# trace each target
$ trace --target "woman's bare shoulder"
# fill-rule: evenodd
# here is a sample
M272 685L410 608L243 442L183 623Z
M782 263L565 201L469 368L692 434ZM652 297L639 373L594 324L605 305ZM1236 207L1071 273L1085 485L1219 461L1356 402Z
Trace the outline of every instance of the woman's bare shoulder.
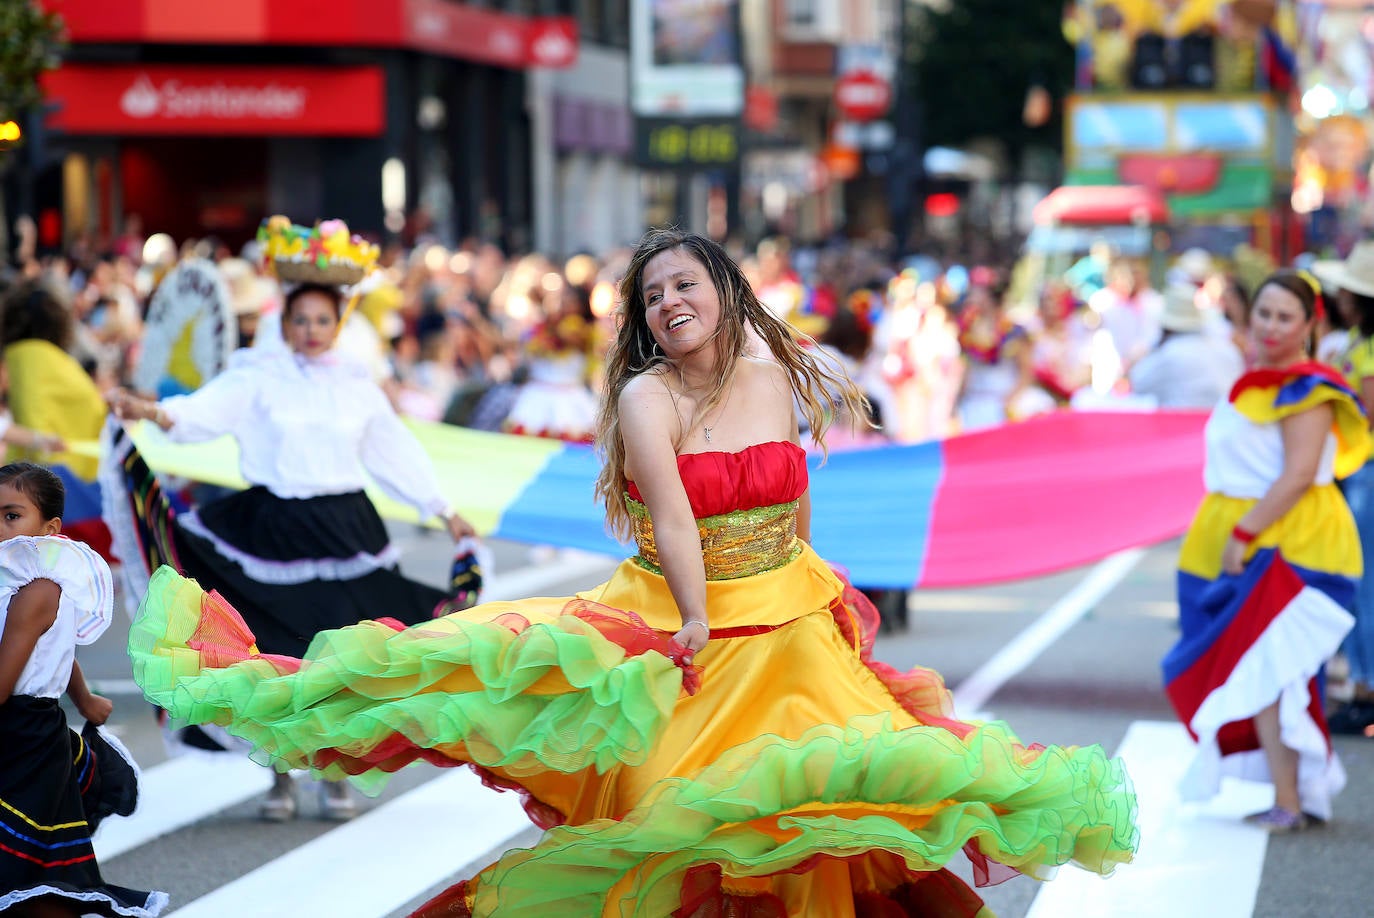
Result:
M736 372L747 387L761 391L791 392L791 380L784 366L770 356L760 357L745 355L739 359Z
M671 394L666 381L664 369L660 367L651 367L628 380L621 392L621 404L625 404L627 399L637 403L662 399L671 401Z

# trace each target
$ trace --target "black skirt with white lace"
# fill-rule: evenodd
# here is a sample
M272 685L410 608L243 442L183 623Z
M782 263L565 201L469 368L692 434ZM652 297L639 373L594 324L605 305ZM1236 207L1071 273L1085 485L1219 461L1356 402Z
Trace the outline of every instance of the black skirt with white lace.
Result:
M450 598L444 591L407 579L398 570L399 555L371 501L361 491L299 499L280 498L261 486L212 501L197 510L175 516L173 534L181 569L207 589L217 590L244 616L262 652L302 657L316 633L371 619L394 618L409 626L443 613Z
M131 813L136 796L136 771L124 752L92 727L78 735L69 728L57 699L16 694L0 705L0 749L4 750L0 772L0 913L27 903L55 899L70 904L77 913L140 918L158 915L169 902L165 893L135 890L105 883L90 840L93 829L103 815Z

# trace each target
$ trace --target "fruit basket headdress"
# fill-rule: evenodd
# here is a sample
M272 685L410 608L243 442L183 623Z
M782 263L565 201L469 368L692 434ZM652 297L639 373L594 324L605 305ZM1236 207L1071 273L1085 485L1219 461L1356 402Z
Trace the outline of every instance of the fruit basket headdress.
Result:
M344 221L335 219L317 222L312 228L294 224L286 216L276 215L263 220L256 237L262 248L262 256L268 268L284 285L313 284L353 289L374 269L379 253L378 247L356 235L352 235ZM341 328L358 301L358 291L352 289L348 303L340 318Z

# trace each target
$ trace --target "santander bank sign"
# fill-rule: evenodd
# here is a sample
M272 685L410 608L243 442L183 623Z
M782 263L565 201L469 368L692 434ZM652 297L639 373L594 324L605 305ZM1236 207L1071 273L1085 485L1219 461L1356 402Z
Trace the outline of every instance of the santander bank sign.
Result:
M158 85L144 72L120 96L120 110L132 118L143 119L154 117L239 119L245 117L287 119L300 118L306 107L309 92L305 87L270 83L261 87L232 87L220 82L204 85L197 85L173 78Z
M207 67L164 65L139 66L71 64L46 75L43 82L48 98L56 107L49 124L55 129L74 134L230 134L251 135L376 136L384 127L384 75L380 67Z

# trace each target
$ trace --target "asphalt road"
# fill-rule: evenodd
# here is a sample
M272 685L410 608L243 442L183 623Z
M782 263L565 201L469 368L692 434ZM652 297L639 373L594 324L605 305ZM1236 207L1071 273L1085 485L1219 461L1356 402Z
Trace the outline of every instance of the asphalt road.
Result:
M1158 662L1176 637L1173 592L1174 545L1152 548L1123 576L1023 667L1011 663L994 676L989 698L971 691L984 713L1008 721L1025 742L1101 745L1112 752L1121 745L1133 723L1172 723L1172 713L1161 691ZM1374 914L1374 883L1366 862L1374 848L1374 744L1354 737L1336 740L1351 782L1337 801L1335 820L1320 830L1269 840L1257 890L1236 890L1234 895L1253 897L1255 918ZM957 693L988 684L987 664L1010 646L1024 648L1026 632L1084 582L1091 570L1083 569L1035 580L976 589L920 592L912 597L908 631L879 638L878 657L899 667L922 665L937 668ZM256 820L256 796L250 796L101 863L106 879L124 885L168 890L175 910L325 837L336 826L306 817L284 825L266 825ZM148 705L128 693L130 671L122 650L128 621L118 617L115 628L80 657L93 682L116 691L115 729L147 770L167 759ZM530 550L522 545L496 544L496 575L537 595L563 595L599 582L614 566L610 560ZM480 838L461 818L445 829L458 852L447 876L378 917L403 915L433 892L473 872L497 853L458 844ZM440 580L446 564L446 542L441 537L400 529L409 571L421 579ZM1027 916L1041 884L1024 877L982 891L991 910L1004 918ZM1216 909L1202 903L1160 911L1146 898L1074 913L1212 918ZM438 769L414 768L401 773L379 798L362 801L366 813L436 779ZM387 874L368 874L371 853L360 849L331 883L387 884ZM266 916L276 914L268 902L257 901L187 913ZM502 845L531 845L538 834L527 829ZM1145 837L1142 844L1167 850L1169 840Z

